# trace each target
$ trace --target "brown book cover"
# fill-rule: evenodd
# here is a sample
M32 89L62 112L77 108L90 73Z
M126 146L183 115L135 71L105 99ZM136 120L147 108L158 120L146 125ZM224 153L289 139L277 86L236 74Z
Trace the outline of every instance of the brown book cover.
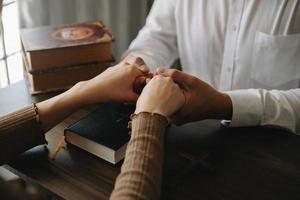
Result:
M96 62L113 62L112 49L112 43L114 38L108 28L100 21L94 21L96 22L91 22L58 26L51 26L23 29L21 31L21 37L23 48L29 63L29 72L44 69L69 65L75 65Z
M86 45L104 43L111 43L114 39L111 33L101 21L97 21L95 22L91 22L75 24L66 25L58 26L48 26L25 29L22 29L21 34L22 42L23 40L24 49L26 52L53 49L67 47Z
M70 88L78 82L88 80L96 76L101 73L109 67L111 66L111 62L97 63L93 63L81 65L73 65L57 68L41 70L31 73L28 72L28 62L26 58L23 53L24 75L27 81L31 94L37 94L55 91L61 91L66 90Z

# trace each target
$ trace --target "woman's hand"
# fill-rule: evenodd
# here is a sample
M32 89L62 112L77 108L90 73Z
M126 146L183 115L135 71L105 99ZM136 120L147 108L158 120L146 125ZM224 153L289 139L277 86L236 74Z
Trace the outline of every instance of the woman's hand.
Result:
M79 101L79 104L84 105L107 102L135 102L138 98L139 94L133 89L138 88L146 84L146 77L149 73L149 69L141 58L137 58L131 56L126 58L121 62L117 65L109 68L99 75L92 79L78 84L73 88L69 91L74 94L75 98Z
M149 71L148 67L144 63L142 59L133 57L128 57L118 65L109 68L105 71L94 78L90 80L77 83L76 85L69 90L57 96L37 104L39 114L42 127L45 131L47 131L70 114L83 106L88 105L112 101L117 102L135 102L138 98L138 94L134 92L134 88L140 88L146 84L146 77Z
M178 110L184 105L185 99L184 95L182 91L177 84L173 82L173 80L169 77L164 77L160 75L156 75L149 81L143 90L137 102L136 109L135 113L137 114L141 112L145 112L156 113L160 114L166 117L170 116Z

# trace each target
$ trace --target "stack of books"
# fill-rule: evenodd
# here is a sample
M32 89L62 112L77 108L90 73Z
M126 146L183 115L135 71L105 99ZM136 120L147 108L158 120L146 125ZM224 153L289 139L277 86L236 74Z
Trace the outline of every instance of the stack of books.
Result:
M102 72L114 62L112 51L112 44L114 38L106 26L100 21L99 21L85 23L57 26L50 26L25 29L21 30L21 37L23 52L24 70L24 74L32 94L63 90L68 89L78 82L90 79Z

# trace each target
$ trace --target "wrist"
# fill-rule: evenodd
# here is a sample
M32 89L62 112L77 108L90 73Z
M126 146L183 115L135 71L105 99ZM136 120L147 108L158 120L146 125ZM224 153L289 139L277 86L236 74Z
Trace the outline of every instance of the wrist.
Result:
M86 99L85 101L86 96L84 93L85 89L84 88L86 84L86 81L82 81L77 83L70 89L64 93L62 94L64 99L68 102L68 104L77 109L84 107L87 103Z
M73 103L77 108L81 108L87 106L95 104L100 104L109 101L109 96L104 87L98 83L96 84L90 81L85 81L79 82L75 85L68 91L67 90L66 94L68 97Z
M216 97L216 103L214 104L215 110L215 114L214 118L217 119L231 120L232 118L232 102L230 96L225 93L220 93L218 97L217 99Z

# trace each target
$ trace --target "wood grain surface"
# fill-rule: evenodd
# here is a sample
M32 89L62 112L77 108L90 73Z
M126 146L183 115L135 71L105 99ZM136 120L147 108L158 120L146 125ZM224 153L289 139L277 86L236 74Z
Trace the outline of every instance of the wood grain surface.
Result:
M162 192L162 199L190 199L221 200L264 200L268 199L273 200L285 199L294 200L300 199L300 137L280 129L256 127L234 128L227 128L221 127L219 121L203 121L179 127L171 126L168 130L166 137L165 156ZM54 161L49 160L49 152L53 151L56 144L63 132L63 128L89 112L92 108L79 111L51 130L47 135L48 145L37 147L25 153L13 162L6 166L6 168L38 186L52 196L58 199L108 199L113 188L114 182L120 170L120 165L114 166L73 146L65 146ZM24 93L24 81L12 86L5 90L5 97L0 89L1 102L9 102L3 98L10 98L17 95L20 101L28 101L28 94ZM10 111L27 103L11 101ZM0 103L0 113L8 113L7 106ZM35 96L33 101L38 101L39 97ZM21 98L19 93L23 93L23 98ZM41 96L40 100L46 97Z

